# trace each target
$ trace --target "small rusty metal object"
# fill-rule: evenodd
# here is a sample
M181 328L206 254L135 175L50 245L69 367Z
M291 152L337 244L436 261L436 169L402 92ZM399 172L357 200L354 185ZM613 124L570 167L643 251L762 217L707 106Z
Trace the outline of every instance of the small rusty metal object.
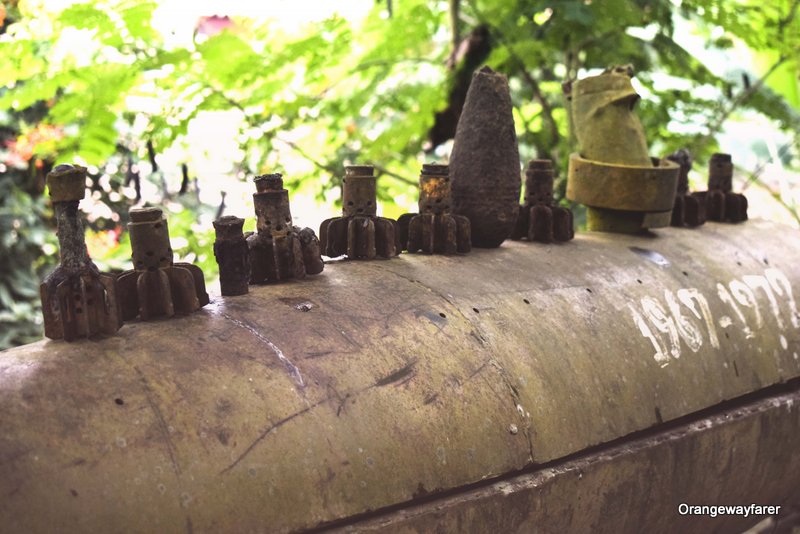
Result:
M699 201L696 197L689 193L688 174L691 169L692 163L692 158L690 153L685 149L681 149L666 157L680 166L679 176L674 206L672 211L671 220L671 226L680 227L696 227L705 223L705 205Z
M451 213L451 191L448 165L432 164L424 164L419 179L419 214L404 214L397 220L402 248L411 252L421 251L428 254L445 254L468 253L471 249L469 218Z
M551 160L543 159L530 161L526 170L525 193L524 205L519 206L519 213L515 229L511 237L515 240L524 239L546 243L570 241L574 236L573 217L571 210L561 207L554 203L553 196L553 190L554 172Z
M361 259L390 258L399 254L401 248L399 227L395 220L377 216L376 180L372 165L345 166L345 176L342 181L343 199L343 216L324 220L320 227L320 240L323 254L329 257L337 257L345 255L351 259Z
M159 317L171 317L176 314L187 314L195 311L209 303L202 270L193 264L185 263L173 263L173 256L170 244L167 222L160 208L133 208L129 213L131 221L128 225L130 236L134 269L122 273L118 278L118 284L123 317L126 321L138 317L144 321Z
M247 294L249 289L250 267L248 245L242 230L244 219L233 216L223 216L213 222L216 234L216 239L214 245L214 253L219 268L221 295L226 296L233 296Z
M643 128L633 109L640 98L631 85L632 69L626 66L607 69L603 74L563 85L570 113L581 152L570 155L567 194L567 198L587 205L587 225L590 230L629 233L635 233L645 229L662 227L670 224L678 178L679 166L674 162L649 157Z
M509 88L506 77L493 71L487 66L474 73L457 127L450 163L450 173L454 214L466 216L471 222L471 241L473 246L484 248L498 247L514 230L518 210L521 185L520 176L520 163Z
M732 159L730 154L716 153L711 156L709 163L709 170L708 191L696 192L692 194L705 208L707 219L712 221L736 223L746 221L748 217L747 213L748 203L747 198L742 194L732 192L732 184L733 168Z
M89 257L85 241L85 234L79 210L79 204L85 194L86 168L64 164L55 167L47 176L47 182L54 208L58 228L57 233L60 249L60 265L39 285L44 321L45 337L70 341L80 337L88 337L98 334L114 334L123 324L119 301L116 281L113 276L101 273Z
M257 222L257 232L247 237L250 259L250 283L266 283L294 278L301 279L306 276L320 273L324 267L321 256L319 242L312 229L293 227L288 192L283 186L282 174L275 173L258 176L254 179L257 191L253 196Z

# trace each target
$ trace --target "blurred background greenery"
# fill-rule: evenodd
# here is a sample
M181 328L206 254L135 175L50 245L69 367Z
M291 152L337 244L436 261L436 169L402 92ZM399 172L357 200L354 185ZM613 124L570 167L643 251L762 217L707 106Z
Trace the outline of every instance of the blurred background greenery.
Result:
M103 270L128 269L127 209L135 205L164 205L168 214L175 256L200 264L212 284L216 275L211 220L223 213L249 217L246 229L253 228L250 178L259 173L282 171L291 194L296 223L314 228L339 210L339 180L345 163L376 164L382 213L390 218L414 209L416 180L422 161L446 161L472 71L485 63L509 76L522 160L543 156L555 160L562 192L568 154L575 148L561 98L561 83L613 64L633 64L642 101L639 110L654 154L665 154L686 146L695 157L694 186L702 188L708 156L718 150L733 153L739 186L750 197L753 214L797 225L798 131L800 124L800 31L799 0L441 0L298 0L294 2L99 0L84 3L67 0L11 0L0 4L0 349L41 338L38 281L58 262L54 225L45 190L45 174L58 162L80 163L90 168L89 192L82 206L88 222L87 241L92 257Z

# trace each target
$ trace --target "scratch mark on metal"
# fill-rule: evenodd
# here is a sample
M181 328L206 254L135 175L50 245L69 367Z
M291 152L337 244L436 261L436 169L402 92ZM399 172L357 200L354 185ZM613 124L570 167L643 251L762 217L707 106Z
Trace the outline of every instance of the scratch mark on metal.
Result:
M220 315L224 317L235 325L248 331L270 348L284 365L300 387L306 387L298 367L291 362L280 349L271 341L263 335L255 328L246 322L235 318L225 313L220 311Z
M163 415L154 399L154 394L153 390L144 374L138 366L133 365L133 368L137 374L145 390L145 397L152 411L156 418L157 423L160 430L169 455L172 467L176 475L180 475L181 472L180 467L176 459L176 453L175 448L170 436L169 428Z
M418 360L414 359L406 365L375 382L374 386L380 387L388 385L392 383L400 381L404 379L411 379L415 373L415 366Z

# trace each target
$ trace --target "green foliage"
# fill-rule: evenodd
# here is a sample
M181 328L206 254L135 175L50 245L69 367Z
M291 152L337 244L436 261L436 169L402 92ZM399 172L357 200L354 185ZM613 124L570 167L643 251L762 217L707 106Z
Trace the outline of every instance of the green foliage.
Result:
M158 154L185 144L191 123L206 112L236 110L243 120L237 138L241 152L231 164L229 180L240 180L265 171L283 171L281 160L288 153L307 161L306 171L285 176L292 191L312 191L321 201L335 198L344 163L375 163L384 213L396 217L404 208L400 198L412 199L421 162L446 155L444 148L428 156L421 150L438 112L445 108L463 63L447 64L454 55L452 28L458 28L457 42L478 26L488 27L491 50L486 63L509 76L522 158L547 157L554 159L563 179L574 140L561 94L561 81L613 64L632 63L644 95L640 115L655 155L688 146L701 166L717 147L716 139L726 120L748 110L769 118L786 132L797 132L800 123L797 76L800 29L797 0L779 0L768 3L745 0L497 0L398 0L390 17L380 1L358 24L334 16L289 36L274 23L237 19L226 29L209 37L198 31L191 43L167 44L152 23L156 2L131 0L100 0L73 4L54 15L12 12L0 45L0 108L14 111L0 122L16 137L43 122L57 133L37 141L26 162L81 161L96 168L92 175L92 199L103 215L91 218L92 232L125 228L127 208L135 202L167 205L177 255L198 262L210 276L216 269L211 250L213 231L197 221L216 212L217 206L202 206L191 194L179 194L168 175L151 167L147 144ZM0 345L27 340L37 328L25 322L36 316L35 273L30 266L52 233L41 196L21 181L0 181L0 229L5 237L0 246L4 277L0 284L0 322L25 326L27 334L0 335ZM758 72L720 71L719 65L702 63L679 44L675 32L689 27L704 38L708 50L721 52L746 45L753 52ZM104 269L126 269L130 250L124 231L117 242L95 258ZM64 38L79 35L85 45L79 50L64 49ZM220 176L195 169L199 188ZM24 164L16 164L18 176L31 176ZM139 199L132 193L138 184L146 197Z

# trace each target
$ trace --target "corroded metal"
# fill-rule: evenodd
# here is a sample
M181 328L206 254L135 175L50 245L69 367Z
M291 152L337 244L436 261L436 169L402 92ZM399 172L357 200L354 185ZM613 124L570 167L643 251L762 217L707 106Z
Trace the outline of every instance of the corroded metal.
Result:
M505 477L630 438L631 434L674 424L681 418L800 376L800 322L793 305L800 290L800 231L761 221L742 225L704 225L691 232L665 227L662 238L596 233L576 234L575 244L544 255L541 248L512 241L495 250L475 250L461 257L409 254L390 262L344 262L305 283L263 286L243 297L217 300L199 312L174 320L130 325L112 338L90 343L37 343L0 353L0 525L14 532L109 532L121 525L130 532L201 532L300 531L388 507L406 507L421 499L461 491L495 477ZM779 450L788 455L775 461L796 484L796 446L796 430L772 419L757 429L725 434L706 442L713 452L679 441L664 456L618 465L590 484L600 502L614 503L613 492L648 493L632 479L657 489L650 502L676 498L661 483L676 476L686 484L738 491L749 500L765 487L762 460ZM580 495L581 475L572 470L562 497L547 498L547 488L535 493L543 505L514 508L522 515L569 501L571 487ZM760 442L765 456L739 470L739 454L757 453ZM632 528L640 527L638 506L613 512L630 515ZM778 419L799 413L784 405L773 412ZM589 502L572 500L573 511Z
M497 247L511 235L516 221L521 184L520 179L520 163L509 88L507 78L486 66L474 73L457 127L450 163L453 213L467 217L471 225L471 242L474 247L489 248Z
M424 164L419 179L419 214L404 214L398 220L398 224L402 249L411 252L421 251L428 254L444 254L467 253L471 251L470 230L470 222L467 217L451 214L451 191L448 165Z
M607 70L600 75L565 84L564 89L569 105L571 118L581 152L570 155L567 194L568 199L587 205L587 226L589 230L628 233L636 233L644 229L669 226L678 179L679 166L673 162L649 157L643 128L633 109L640 98L631 85L632 71L629 67L616 67Z
M276 173L255 177L257 191L253 196L257 222L257 232L247 237L250 257L250 283L261 283L292 279L299 279L322 272L324 265L322 260L319 242L313 229L294 227L291 214L288 192L283 186L282 175Z
M371 260L377 257L390 258L399 254L401 249L400 233L395 220L377 216L376 180L373 167L369 165L345 166L345 176L342 180L342 192L343 216L324 220L320 227L320 239L322 254L332 257L346 256L351 259L360 259Z
M531 160L526 170L525 195L524 204L519 207L519 214L514 232L511 237L516 240L524 239L546 243L570 241L574 236L573 217L571 210L558 206L553 199L553 191L554 173L551 160Z
M796 534L799 517L791 518L792 505L800 505L800 485L796 484L800 466L800 393L795 389L741 404L728 405L713 413L660 432L642 436L565 461L436 498L432 496L421 503L340 523L328 532L370 532L437 533L483 532L559 534L564 532L607 534L645 531L651 534L683 532L741 532L769 534ZM747 509L744 513L722 513L690 514L680 505L739 507ZM771 516L789 520L789 529L748 529Z
M122 325L122 317L117 294L117 285L113 276L101 273L89 257L85 241L85 234L78 205L85 195L86 168L63 164L55 167L47 176L47 182L54 208L58 228L57 233L60 249L60 265L46 277L40 287L45 336L52 339L62 339L69 341L82 337L88 337L98 334L114 334Z
M137 317L143 320L148 320L160 317L171 317L176 314L186 314L196 311L209 303L202 271L199 267L189 263L174 263L166 217L159 208L133 208L129 213L131 221L128 225L130 236L134 269L122 273L118 278L119 295L124 320L128 321Z
M226 296L236 296L248 293L250 274L249 248L242 230L245 220L234 216L223 216L213 222L216 233L216 239L214 245L214 253L219 269L221 295Z
M678 164L680 168L678 184L673 208L671 218L671 226L681 227L685 226L694 227L701 225L705 223L705 204L700 202L698 198L689 193L688 174L691 169L692 163L692 158L690 153L685 149L680 149L666 158Z
M692 194L704 206L708 220L720 222L742 222L748 219L747 211L748 205L747 198L742 194L732 192L732 184L733 168L732 159L729 154L716 153L712 155L709 164L708 191L696 192Z

